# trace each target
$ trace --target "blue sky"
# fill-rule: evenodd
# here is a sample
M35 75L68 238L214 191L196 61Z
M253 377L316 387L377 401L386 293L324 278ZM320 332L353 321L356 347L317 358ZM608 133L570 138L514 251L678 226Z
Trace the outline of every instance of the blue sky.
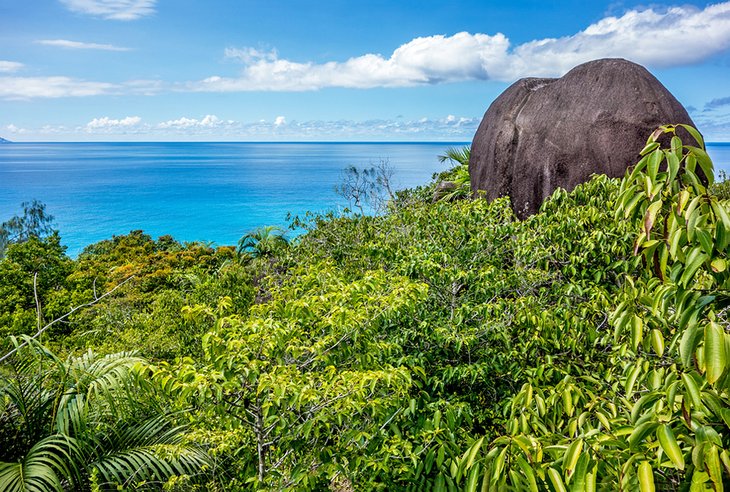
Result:
M326 140L469 141L490 102L515 80L525 76L560 76L577 64L601 57L623 57L647 66L686 107L709 141L730 141L730 3L693 2L650 4L633 2L539 1L370 1L206 0L0 0L0 136L15 141L239 140L243 141Z

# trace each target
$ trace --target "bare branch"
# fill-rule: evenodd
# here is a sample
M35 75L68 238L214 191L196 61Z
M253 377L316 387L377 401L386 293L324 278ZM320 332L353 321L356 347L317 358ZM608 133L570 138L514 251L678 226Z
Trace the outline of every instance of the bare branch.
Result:
M35 299L37 318L37 330L40 331L42 322L42 314L40 302L38 295L37 288L37 280L38 272L34 273L33 281L34 299Z
M86 307L89 307L95 304L111 294L135 277L134 275L129 277L111 289L100 296L89 302L75 307L65 314L55 319L41 328L32 336L28 338L22 343L0 358L0 363L2 363L16 352L38 337L49 328L56 323L65 319L75 312Z

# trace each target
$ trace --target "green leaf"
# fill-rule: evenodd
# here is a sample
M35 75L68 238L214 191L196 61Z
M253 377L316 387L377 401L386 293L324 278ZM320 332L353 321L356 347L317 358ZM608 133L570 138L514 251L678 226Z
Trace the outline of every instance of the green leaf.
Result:
M583 439L578 439L571 444L566 451L563 461L563 470L566 475L569 476L571 475L579 458L582 451L583 445Z
M691 374L687 373L682 373L681 377L688 394L693 405L695 409L699 409L703 408L703 406L700 395L700 391L696 381Z
M559 472L553 468L548 468L548 477L553 486L554 490L557 492L567 492L566 488L561 477Z
M638 471L638 476L640 488L641 492L654 492L655 490L653 471L651 464L647 461L643 461L639 464Z
M477 465L471 468L468 478L465 490L468 492L476 492L480 474L480 466L477 462Z
M708 256L698 248L694 248L688 256L685 268L680 280L680 285L687 286L694 276L697 271L703 263L707 260Z
M689 368L693 366L693 359L696 349L703 337L704 331L700 325L695 322L689 323L685 330L680 341L680 356L684 365ZM688 310L687 314L691 315L693 310Z
M537 484L534 472L532 468L529 464L522 456L518 456L516 460L518 466L520 470L522 475L527 479L528 483L528 487L531 492L536 492L539 490Z
M463 459L466 459L464 467L464 470L469 470L471 467L484 441L484 437L482 437L473 444L467 451Z
M714 181L714 167L712 162L708 154L702 149L697 147L691 146L686 146L689 150L695 157L707 180L708 185L712 185Z
M664 350L664 338L660 330L656 329L652 329L651 334L651 340L652 346L655 352L659 357L663 356Z
M693 127L689 125L685 124L678 124L678 126L684 128L695 140L700 147L704 147L705 146L704 141L700 133Z
M657 174L659 166L663 159L664 154L661 150L657 148L650 155L647 167L647 173L652 182L656 179Z
M636 449L640 443L644 441L647 436L654 432L656 428L659 424L657 422L653 422L645 422L634 428L628 439L628 442L631 449Z
M705 327L704 344L705 348L704 350L706 374L709 384L715 384L725 371L726 364L725 341L725 336L724 329L717 323L711 322Z
M684 470L685 464L684 457L679 446L672 430L667 424L661 424L657 430L657 435L661 448L677 469Z
M717 446L713 444L705 447L705 452L704 461L706 469L709 474L711 479L715 485L722 487L722 470Z

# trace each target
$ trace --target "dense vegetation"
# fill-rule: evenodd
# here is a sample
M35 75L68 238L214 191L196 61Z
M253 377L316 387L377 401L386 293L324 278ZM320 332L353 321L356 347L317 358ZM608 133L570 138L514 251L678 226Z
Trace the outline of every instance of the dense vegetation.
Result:
M22 216L2 227L25 235L8 241L0 265L0 329L6 337L0 355L0 489L5 490L483 490L720 490L730 476L730 418L727 321L730 229L726 185L712 185L712 166L694 129L667 126L652 134L639 162L622 181L598 176L569 193L558 189L537 215L519 222L507 201L461 200L469 184L463 162L425 187L392 194L385 213L318 216L295 220L306 232L290 244L276 229L267 228L245 235L237 249L178 243L168 236L155 240L138 231L90 246L75 261L67 257L40 204L30 205ZM377 175L358 174L343 191L374 200L386 183ZM448 156L458 163L469 155L455 150ZM438 181L454 181L445 194Z

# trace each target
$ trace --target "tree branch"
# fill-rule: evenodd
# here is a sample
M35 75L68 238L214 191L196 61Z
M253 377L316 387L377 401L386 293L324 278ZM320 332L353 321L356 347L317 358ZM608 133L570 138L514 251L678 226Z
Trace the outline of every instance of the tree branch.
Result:
M95 304L111 294L134 278L134 274L115 286L115 287L89 302L75 307L65 314L55 319L41 328L32 336L28 338L22 343L0 358L0 363L2 363L16 352L38 337L49 328L56 323L65 319L72 314L80 309L91 306ZM34 286L35 284L35 277L34 279Z

